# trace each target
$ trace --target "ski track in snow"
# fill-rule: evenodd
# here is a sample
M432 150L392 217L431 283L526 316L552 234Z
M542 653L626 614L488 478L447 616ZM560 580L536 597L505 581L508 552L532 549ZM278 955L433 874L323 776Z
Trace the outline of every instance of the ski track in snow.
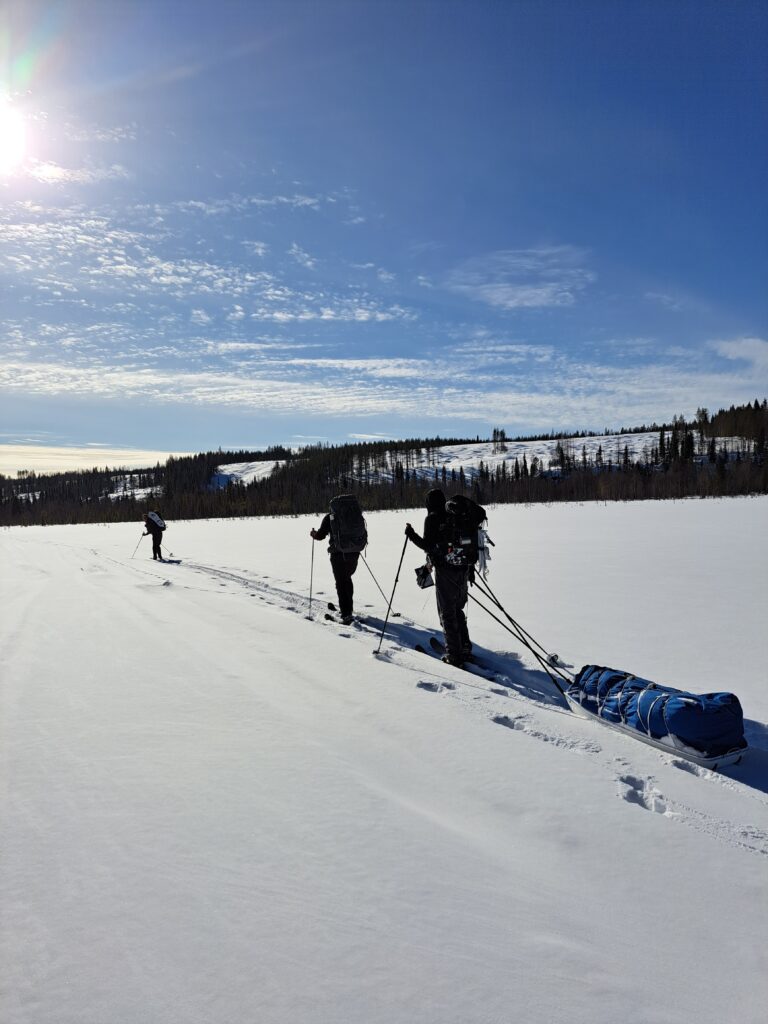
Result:
M429 672L423 664L430 654L421 654L397 642L396 629L401 628L426 632L408 617L399 620L397 625L390 620L389 646L382 648L378 660L388 661L412 672L418 677L415 686L421 691L459 702L467 713L479 714L491 722L505 727L528 738L577 755L600 758L604 750L597 741L563 734L546 726L539 720L541 715L564 714L574 726L577 721L567 709L558 703L544 703L520 692L525 685L497 670L493 682L443 665L434 657L435 671ZM630 763L620 758L602 756L602 765L611 775L618 794L628 805L653 812L671 822L684 825L717 841L753 854L768 855L768 833L756 827L716 817L663 793L652 775L633 774ZM309 615L309 597L277 585L267 574L246 574L186 560L173 564L174 581L166 577L168 562L147 565L102 554L96 549L88 550L98 561L83 567L82 571L90 573L104 572L103 563L107 561L153 579L156 586L221 593L225 596L248 595L287 612ZM716 783L742 798L747 797L766 807L768 802L762 794L728 777L674 757L666 758L662 753L662 764L705 782ZM338 631L339 639L354 639L360 642L378 642L380 628L356 620L353 628L347 627ZM184 569L190 570L215 586L196 586L184 579ZM318 599L313 601L313 611L320 613L326 602L323 591L317 591ZM526 708L521 714L508 711L510 700ZM338 623L318 618L317 623L325 628L338 628ZM294 581L278 580L283 585Z
M743 826L700 811L682 802L666 798L653 777L643 778L628 774L618 777L619 796L629 803L664 816L725 843L764 855L768 855L768 832L753 826Z
M462 670L444 668L434 659L439 667L433 673L420 672L416 687L423 691L459 701L468 712L480 714L492 722L563 751L589 757L599 757L603 747L595 740L565 735L541 724L539 714L563 714L573 723L572 715L562 707L532 701L514 688L512 681L501 672L497 673L495 682L487 682L478 676L465 679ZM768 835L762 829L715 817L680 801L666 797L659 789L653 776L644 777L625 772L612 775L620 795L628 804L662 815L668 820L688 827L719 842L757 854L768 855ZM186 563L190 567L215 579L257 592L261 599L295 612L308 610L309 599L293 592L229 571L195 563ZM721 774L677 758L670 758L665 764L704 780L716 782L739 796L748 795L764 806L768 806L768 802L739 783ZM414 669L413 660L430 657L395 643L379 655L404 668ZM378 638L379 632L358 621L353 628L339 631L340 638L364 640ZM508 704L511 699L525 707L525 712L516 714L498 709L499 700ZM602 760L606 769L615 774L614 760ZM461 677L455 681L444 677L449 674Z

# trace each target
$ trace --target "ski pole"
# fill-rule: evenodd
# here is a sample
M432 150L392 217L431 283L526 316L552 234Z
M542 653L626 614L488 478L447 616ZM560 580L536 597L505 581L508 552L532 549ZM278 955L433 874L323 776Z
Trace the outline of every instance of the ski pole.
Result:
M406 536L401 555L391 595L388 606L384 624L382 630L379 641L379 645L374 653L377 657L379 653L388 621L395 592L408 541L408 537Z
M365 555L361 555L363 561L367 569L383 598L385 602L387 599L378 581L372 571L364 556ZM396 612L392 612L393 617L398 617L400 613Z
M312 598L313 592L313 577L314 555L315 540L313 536L312 540L311 557L310 584L309 601L309 607L308 618L311 619Z
M481 579L476 581L482 594L491 600L518 632L519 639L531 649L531 643L539 649L547 658L551 665L557 661L557 656L551 654L519 623L509 614L491 588L485 579ZM530 643L526 643L525 637Z
M527 648L540 664L554 685L559 691L565 697L565 691L548 667L548 663L542 657L519 633L512 629L480 601L471 594L469 594L469 598L473 601L500 625L523 644ZM560 672L558 672L561 678L568 682L567 678Z
M142 533L131 557L133 559L139 546L141 542L141 541L145 535L146 534Z

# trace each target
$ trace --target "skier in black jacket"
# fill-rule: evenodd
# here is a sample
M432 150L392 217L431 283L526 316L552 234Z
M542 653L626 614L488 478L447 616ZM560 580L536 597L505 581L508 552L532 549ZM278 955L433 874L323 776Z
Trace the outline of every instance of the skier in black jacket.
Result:
M310 534L314 540L322 541L330 535L329 548L330 561L335 581L339 605L339 612L342 623L349 624L353 619L353 596L354 590L352 578L358 566L359 552L350 552L344 553L336 550L331 532L331 519L330 514L325 514L319 529L311 529Z
M161 546L163 531L160 525L148 514L144 514L143 519L144 519L145 533L141 536L152 535L153 559L163 561L161 550Z
M406 526L405 533L409 540L426 553L435 571L436 600L440 620L444 631L446 651L443 661L461 668L471 654L472 649L464 609L468 600L468 586L473 570L473 566L455 566L446 563L448 544L446 536L447 519L445 510L446 498L442 490L434 489L428 492L426 500L427 515L425 520L423 538L417 534L409 522Z

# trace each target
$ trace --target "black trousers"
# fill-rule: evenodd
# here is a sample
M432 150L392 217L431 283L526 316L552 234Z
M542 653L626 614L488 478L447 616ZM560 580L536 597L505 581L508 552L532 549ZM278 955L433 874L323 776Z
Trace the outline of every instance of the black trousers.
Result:
M356 570L359 559L359 553L347 553L331 552L330 559L335 581L339 605L339 612L341 616L351 615L353 610L353 588L352 577Z
M471 646L464 609L468 600L468 584L471 568L458 568L450 566L435 566L436 599L438 611L445 638L447 653L458 660L470 652Z
M152 538L153 559L162 559L161 549L162 533L161 531L149 531Z

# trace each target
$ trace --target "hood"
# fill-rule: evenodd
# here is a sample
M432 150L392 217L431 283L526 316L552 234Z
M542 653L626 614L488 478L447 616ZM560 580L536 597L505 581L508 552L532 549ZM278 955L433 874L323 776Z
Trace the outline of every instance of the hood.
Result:
M433 513L439 513L444 511L446 502L446 498L444 492L439 489L431 489L426 496L426 507L428 512Z

